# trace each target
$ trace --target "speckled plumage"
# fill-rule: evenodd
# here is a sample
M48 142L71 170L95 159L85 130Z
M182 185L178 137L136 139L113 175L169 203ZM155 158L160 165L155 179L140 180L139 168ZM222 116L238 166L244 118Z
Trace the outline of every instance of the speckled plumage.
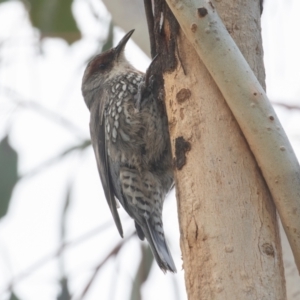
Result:
M165 240L162 221L162 209L164 200L173 183L173 175L169 136L166 116L161 110L157 101L149 88L145 91L145 74L138 71L127 61L124 55L124 48L133 31L131 31L121 40L117 47L112 49L97 56L88 64L83 77L82 92L86 103L91 113L90 129L92 142L105 195L121 237L123 232L117 209L116 197L130 216L134 219L138 235L142 240L146 237L156 260L162 270L176 272L174 263Z

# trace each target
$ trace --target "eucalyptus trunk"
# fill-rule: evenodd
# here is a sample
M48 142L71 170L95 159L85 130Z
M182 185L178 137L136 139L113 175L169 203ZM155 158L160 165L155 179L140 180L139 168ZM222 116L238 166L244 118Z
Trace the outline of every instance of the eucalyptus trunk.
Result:
M154 0L154 20L149 22L149 1L145 1L148 20L148 24L154 24L149 28L152 55L159 53L160 67L164 83L165 103L168 116L175 171L176 191L181 238L181 246L188 299L286 299L286 295L281 246L275 206L267 185L243 133L214 80L179 26L175 18L163 0ZM240 49L262 86L265 86L265 77L261 36L260 19L261 12L259 2L242 0L238 1L226 0L213 3L227 29ZM182 9L186 9L180 1L170 1ZM206 12L199 10L199 19ZM192 24L190 30L198 29Z

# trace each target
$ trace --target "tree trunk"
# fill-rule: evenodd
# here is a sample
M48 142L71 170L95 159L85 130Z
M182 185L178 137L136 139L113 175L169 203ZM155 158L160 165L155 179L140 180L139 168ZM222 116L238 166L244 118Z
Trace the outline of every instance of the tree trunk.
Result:
M240 129L217 86L194 50L178 26L164 1L155 0L155 33L156 47L159 51L164 82L166 107L170 126L170 132L175 169L176 189L181 235L181 246L188 299L286 299L285 284L280 240L275 208L270 193L259 168ZM264 86L264 73L260 27L260 13L259 2L242 0L236 1L226 0L213 3L230 33L263 86ZM164 21L160 20L163 11Z

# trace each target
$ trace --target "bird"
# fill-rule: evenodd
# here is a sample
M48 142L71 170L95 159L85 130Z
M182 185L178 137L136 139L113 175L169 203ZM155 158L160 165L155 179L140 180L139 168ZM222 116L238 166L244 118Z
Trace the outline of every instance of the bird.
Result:
M141 240L147 240L158 265L164 273L168 271L175 273L176 268L165 238L162 219L163 201L174 184L173 166L167 116L162 108L162 101L152 92L155 85L155 75L150 75L151 63L146 73L137 70L125 57L125 46L135 30L130 30L120 41L117 46L93 57L85 69L82 81L82 94L85 102L90 112L90 129L91 141L95 154L97 165L105 196L119 233L123 238L123 230L117 209L119 201L127 213L134 221L137 234Z

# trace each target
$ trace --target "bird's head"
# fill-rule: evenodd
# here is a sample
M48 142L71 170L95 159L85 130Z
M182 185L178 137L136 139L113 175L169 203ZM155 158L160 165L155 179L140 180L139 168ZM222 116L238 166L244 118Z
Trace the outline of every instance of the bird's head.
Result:
M98 55L93 58L88 64L85 71L82 82L82 92L84 96L88 92L102 85L107 81L117 75L131 68L132 68L128 61L126 59L124 54L124 50L127 43L134 31L135 30L131 30L124 36L117 46Z

